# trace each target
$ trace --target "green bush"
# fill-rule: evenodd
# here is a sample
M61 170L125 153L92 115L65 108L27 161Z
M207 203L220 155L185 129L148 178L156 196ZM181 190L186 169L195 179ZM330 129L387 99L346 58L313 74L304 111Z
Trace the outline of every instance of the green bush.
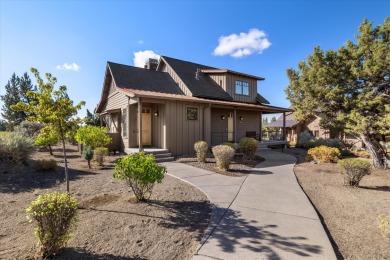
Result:
M290 141L288 145L290 146L288 147L297 147L297 143L294 141Z
M0 136L0 161L10 164L15 165L23 163L26 163L29 158L35 150L34 142L32 138L24 137L21 133L10 132Z
M238 148L238 144L227 142L226 142L221 145L225 145L228 146L234 149L235 151L236 152L239 147Z
M351 153L356 156L362 158L370 159L368 158L370 158L370 154L367 151L363 150L352 150Z
M77 202L75 198L70 197L68 193L60 193L54 192L41 195L34 201L29 206L26 211L28 214L28 219L36 224L35 235L38 240L38 243L40 247L39 253L43 259L47 259L57 253L61 248L65 246L71 237L72 231L76 228L77 220Z
M196 154L198 162L204 163L206 161L206 157L208 149L208 144L204 141L199 141L194 144L194 149L196 152Z
M97 147L99 148L95 148L94 153L93 151L95 161L97 162L99 166L102 166L104 161L104 157L109 155L109 153L108 148L102 147Z
M90 162L93 158L94 154L94 152L91 148L87 147L84 147L82 153L82 158L88 161L88 165L89 169L91 169L91 165Z
M146 154L142 152L129 155L120 159L116 164L114 171L113 177L120 180L125 180L132 190L135 196L138 201L146 201L151 195L155 183L161 183L162 179L163 179L166 172L166 167L161 165L157 164L153 155L151 154L146 155Z
M44 126L40 123L38 122L34 122L24 121L14 128L15 132L17 132L21 134L26 137L35 138L40 132L40 131L43 127Z
M379 228L384 238L390 238L390 215L386 215L382 214L378 216Z
M359 159L351 158L347 159L346 159L338 161L338 166L341 170L344 180L344 185L354 186L357 187L364 176L370 174L370 172L371 164L367 161Z
M56 170L57 166L57 161L53 159L48 159L50 160L41 159L43 160L39 160L35 161L35 170L39 172L44 171L52 171Z
M316 162L329 163L333 163L337 162L341 154L338 148L334 148L325 146L320 146L318 147L312 148L308 150L307 156L307 160L311 161L313 158Z
M241 139L239 143L239 146L244 155L244 158L249 160L254 158L258 147L258 142L256 139L248 137L245 137Z
M98 126L85 126L79 128L76 133L75 138L76 139L78 143L91 148L92 149L94 149L98 147L103 147L108 146L111 142L111 137L107 134L106 129Z
M219 145L214 147L213 146L212 151L214 156L216 160L216 162L217 168L218 168L225 171L229 169L229 165L230 165L233 158L234 158L235 150L232 148L226 145Z
M309 142L309 141L314 139L314 136L310 134L308 130L305 130L305 131L299 134L299 140L297 146L298 144L298 148L299 147L307 148L305 147Z

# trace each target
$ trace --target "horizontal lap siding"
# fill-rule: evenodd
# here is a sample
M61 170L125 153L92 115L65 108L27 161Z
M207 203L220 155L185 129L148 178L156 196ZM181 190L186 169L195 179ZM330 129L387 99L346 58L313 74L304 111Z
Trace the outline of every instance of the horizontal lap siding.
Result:
M260 127L260 112L255 111L251 111L237 110L237 133L236 138L237 136L237 141L239 141L244 137L246 136L246 132L249 131L256 131L256 133L259 133ZM240 120L240 116L244 118L241 122Z
M166 116L165 120L166 126L167 149L174 155L179 155L194 154L194 148L193 150L194 143L203 139L203 109L204 105L198 103L184 102L168 100L165 106L165 112ZM187 106L198 108L198 120L187 120L186 116Z
M125 94L118 92L116 92L108 98L105 110L121 109L125 108L128 104L128 98Z

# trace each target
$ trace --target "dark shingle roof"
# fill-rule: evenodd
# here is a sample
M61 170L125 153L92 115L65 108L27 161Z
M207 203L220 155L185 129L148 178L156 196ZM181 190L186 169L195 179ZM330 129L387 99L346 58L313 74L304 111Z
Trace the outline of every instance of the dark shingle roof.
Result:
M196 75L197 69L215 69L215 68L203 65L176 59L164 56L162 57L176 73L183 82L188 88L195 97L209 98L221 100L233 100L231 96L226 92L216 83L207 75L200 72L197 80Z
M292 127L298 124L299 123L294 120L294 114L292 113L293 114L288 114L286 117L286 127ZM283 115L281 115L277 120L266 125L264 126L267 127L283 127Z
M172 94L184 95L183 91L179 87L170 76L168 73L161 72L140 68L116 63L108 62L108 64L117 87L121 88L142 90L145 91L149 91Z
M264 98L264 97L257 93L256 100L258 103L263 104L270 104L270 102Z

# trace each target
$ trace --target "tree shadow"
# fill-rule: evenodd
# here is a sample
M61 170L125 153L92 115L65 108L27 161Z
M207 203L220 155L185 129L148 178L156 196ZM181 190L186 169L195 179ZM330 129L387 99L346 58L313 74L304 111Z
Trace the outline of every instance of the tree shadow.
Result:
M266 175L273 174L273 172L269 171L260 170L259 168L253 168L251 172L250 172L251 174L260 175Z
M136 256L132 257L113 255L114 254L104 253L101 254L89 252L86 250L82 248L64 248L58 255L53 258L54 259L102 259L106 260L110 259L121 260L146 260L146 258L144 258Z
M0 174L0 193L12 193L16 194L22 192L31 191L35 189L49 189L59 185L65 181L65 175L64 168L59 166L56 171L42 172L37 172L34 170L30 171L31 167L25 167L17 173L9 174ZM69 181L73 181L79 179L86 175L94 175L98 173L89 171L85 171L68 168Z
M261 225L255 220L250 220L242 218L240 212L228 209L225 213L222 220L212 231L205 243L206 245L209 240L216 240L218 246L224 252L232 253L236 252L240 249L248 250L266 255L265 259L282 259L278 252L282 251L294 254L300 257L307 257L321 254L322 250L321 246L309 243L308 239L306 237L296 236L285 236L278 234L278 225L272 224L272 220L268 222L271 224Z
M359 186L359 188L370 190L381 191L390 192L390 186Z

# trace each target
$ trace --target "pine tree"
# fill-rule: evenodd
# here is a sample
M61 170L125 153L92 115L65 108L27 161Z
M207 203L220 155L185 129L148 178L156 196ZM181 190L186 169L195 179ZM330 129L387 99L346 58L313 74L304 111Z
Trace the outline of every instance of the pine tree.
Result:
M100 118L99 114L95 113L91 113L87 108L87 114L84 120L87 125L96 126L100 126Z

